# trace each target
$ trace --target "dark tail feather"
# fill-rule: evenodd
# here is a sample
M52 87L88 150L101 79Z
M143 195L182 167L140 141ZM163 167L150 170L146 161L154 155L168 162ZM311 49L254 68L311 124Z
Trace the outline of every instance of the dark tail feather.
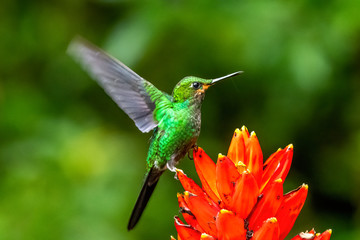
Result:
M149 172L142 187L141 191L138 197L130 218L127 229L129 230L133 229L139 220L151 196L156 186L160 176L162 172L156 173L155 172L153 168L149 171Z

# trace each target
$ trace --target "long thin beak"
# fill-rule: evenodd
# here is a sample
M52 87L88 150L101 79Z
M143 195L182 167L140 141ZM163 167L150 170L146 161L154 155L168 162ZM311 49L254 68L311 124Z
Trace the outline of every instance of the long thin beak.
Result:
M212 80L211 85L215 83L224 79L230 78L231 77L236 76L244 72L242 71L237 71L239 72L235 72L222 77L218 78Z

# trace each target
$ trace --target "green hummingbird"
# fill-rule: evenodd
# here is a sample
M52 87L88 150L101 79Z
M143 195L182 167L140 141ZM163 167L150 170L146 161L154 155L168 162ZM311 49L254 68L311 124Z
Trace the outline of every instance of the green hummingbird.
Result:
M239 71L216 79L204 79L192 76L184 78L177 83L173 90L172 96L159 90L152 84L141 77L121 62L107 54L97 47L82 39L75 39L69 46L68 53L74 57L89 73L105 91L129 117L133 120L140 131L145 132L153 131L146 161L146 177L132 212L128 225L128 230L133 229L139 220L155 188L160 177L165 170L175 171L176 164L195 146L200 133L201 121L201 106L205 96L205 92L208 88L221 80L235 76L243 72Z

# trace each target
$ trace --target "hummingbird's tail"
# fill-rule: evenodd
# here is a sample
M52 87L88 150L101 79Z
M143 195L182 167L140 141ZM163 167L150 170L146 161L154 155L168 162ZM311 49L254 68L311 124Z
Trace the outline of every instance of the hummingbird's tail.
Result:
M146 178L136 202L131 215L127 228L129 230L133 229L139 220L151 196L156 186L160 176L163 172L164 171L159 171L153 167L152 167L146 177Z

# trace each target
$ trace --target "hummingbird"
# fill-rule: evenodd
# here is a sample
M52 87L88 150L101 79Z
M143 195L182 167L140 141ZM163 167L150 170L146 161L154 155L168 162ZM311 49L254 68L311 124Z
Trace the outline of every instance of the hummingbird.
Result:
M240 74L242 71L235 72L219 78L211 79L205 79L193 76L185 77L176 84L171 95L161 91L148 81L141 77L124 64L87 41L80 38L76 38L69 44L68 53L78 61L83 67L116 103L135 123L138 129L142 132L146 132L153 131L146 160L146 172L145 179L131 215L127 228L129 230L133 229L139 220L158 182L160 177L166 169L174 172L176 164L195 146L200 133L201 121L201 108L205 95L205 91L211 86L220 81Z

